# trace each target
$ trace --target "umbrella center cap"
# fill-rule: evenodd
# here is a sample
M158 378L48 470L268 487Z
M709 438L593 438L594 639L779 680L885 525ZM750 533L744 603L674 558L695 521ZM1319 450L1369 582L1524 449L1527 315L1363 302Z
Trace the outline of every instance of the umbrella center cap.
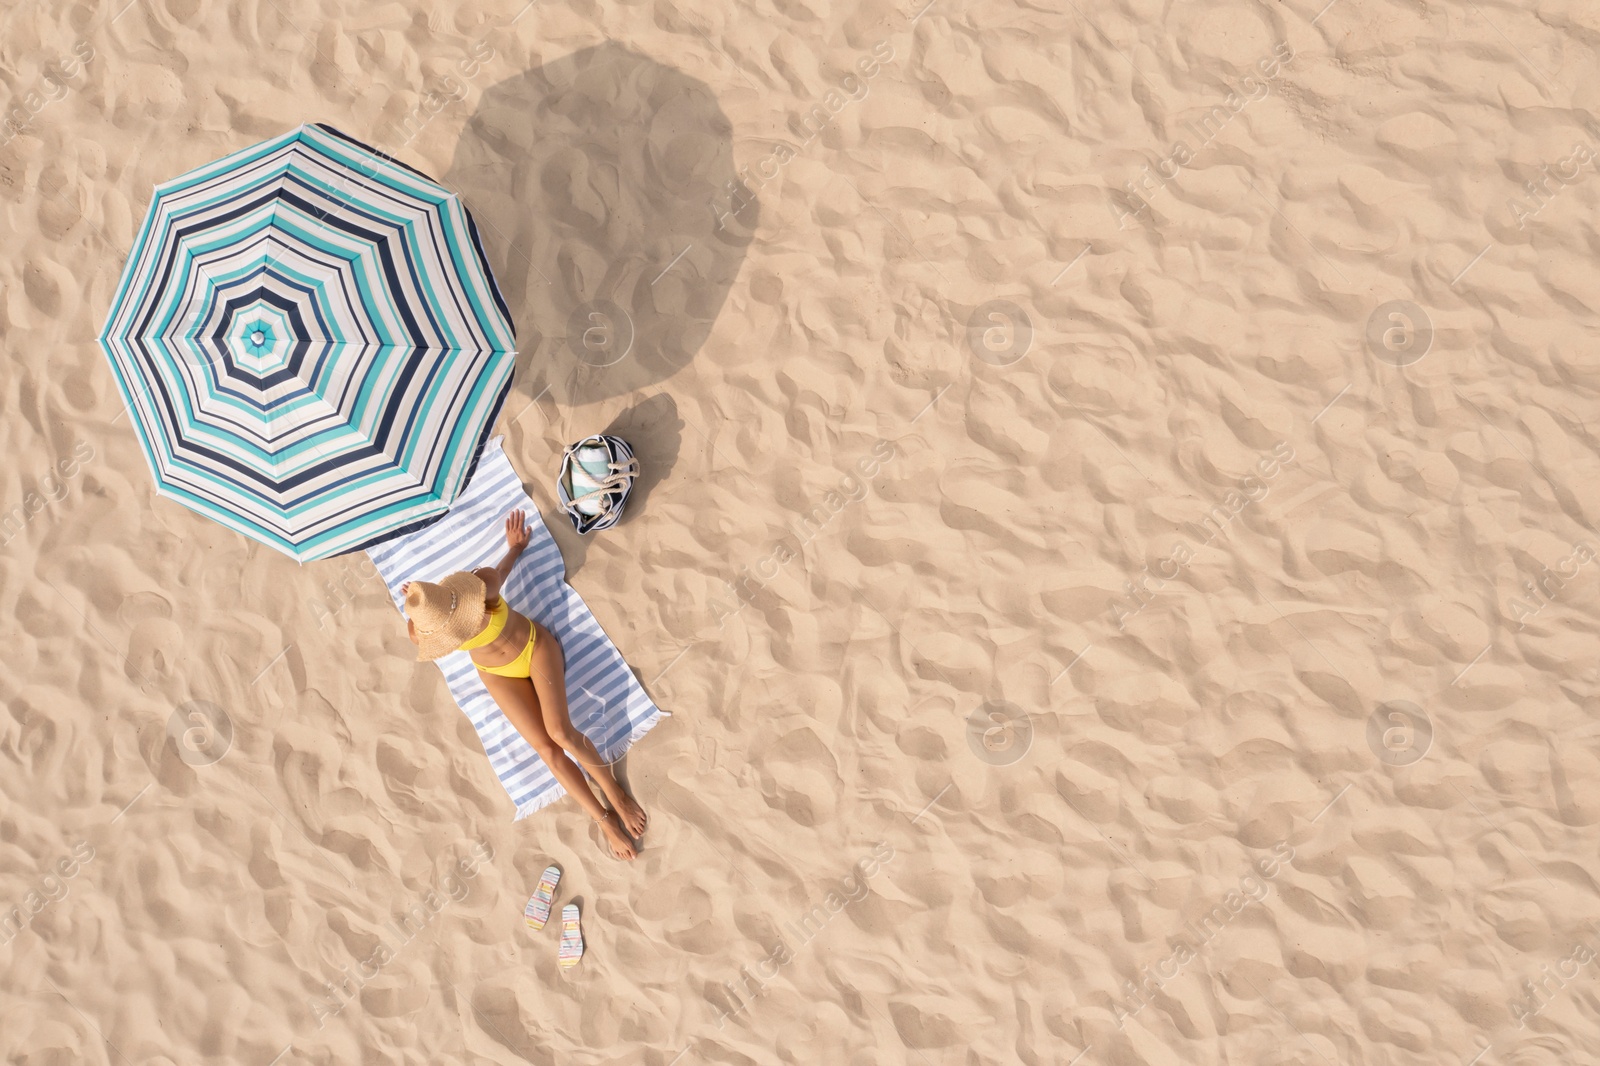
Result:
M266 339L264 332L257 330L250 334L252 343L259 345L264 344Z

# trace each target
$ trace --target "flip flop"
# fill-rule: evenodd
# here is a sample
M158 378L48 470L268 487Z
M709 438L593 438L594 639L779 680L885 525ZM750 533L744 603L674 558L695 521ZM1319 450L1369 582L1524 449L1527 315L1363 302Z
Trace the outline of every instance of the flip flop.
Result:
M570 969L578 964L584 952L584 945L580 927L580 916L579 907L575 904L566 904L562 911L562 932L558 956L558 966L563 969Z
M551 912L553 897L560 880L561 870L552 864L544 871L537 888L525 907L525 922L531 930L538 931L546 925Z

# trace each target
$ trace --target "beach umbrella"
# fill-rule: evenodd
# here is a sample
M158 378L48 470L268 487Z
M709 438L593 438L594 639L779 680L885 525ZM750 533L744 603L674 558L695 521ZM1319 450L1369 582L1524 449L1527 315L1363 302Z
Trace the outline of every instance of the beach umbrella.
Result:
M116 291L101 340L160 493L303 561L361 548L442 516L465 484L509 390L515 362L513 326L470 215L456 196L424 175L325 125L307 125L158 185Z

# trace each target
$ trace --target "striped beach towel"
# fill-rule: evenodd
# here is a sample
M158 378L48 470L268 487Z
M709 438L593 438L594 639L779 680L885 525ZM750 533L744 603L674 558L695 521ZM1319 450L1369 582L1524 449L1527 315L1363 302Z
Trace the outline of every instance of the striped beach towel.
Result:
M565 582L562 554L496 439L488 442L472 480L442 519L422 530L388 541L368 551L398 608L404 603L398 587L409 579L437 580L455 571L495 565L505 552L504 517L518 507L527 512L531 540L502 590L511 607L546 626L557 637L565 653L569 706L573 724L593 741L603 758L614 761L667 715L653 703L579 595ZM453 697L476 729L493 769L515 805L518 820L560 799L566 793L540 758L505 717L484 686L467 652L455 652L436 661Z

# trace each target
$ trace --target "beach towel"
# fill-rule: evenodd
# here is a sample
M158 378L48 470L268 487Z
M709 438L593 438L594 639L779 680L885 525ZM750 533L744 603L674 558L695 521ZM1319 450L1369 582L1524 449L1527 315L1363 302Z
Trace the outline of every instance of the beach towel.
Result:
M511 510L526 511L531 540L501 591L512 608L546 626L564 649L569 706L573 724L592 740L604 759L615 761L665 716L653 703L579 595L566 583L561 553L496 439L487 444L471 481L444 517L425 528L368 550L398 609L404 604L398 587L410 579L435 581L455 571L495 565L505 553L504 519ZM455 652L436 660L451 693L476 730L492 768L515 805L518 820L560 799L565 793L542 760L505 717L486 689L466 652Z

